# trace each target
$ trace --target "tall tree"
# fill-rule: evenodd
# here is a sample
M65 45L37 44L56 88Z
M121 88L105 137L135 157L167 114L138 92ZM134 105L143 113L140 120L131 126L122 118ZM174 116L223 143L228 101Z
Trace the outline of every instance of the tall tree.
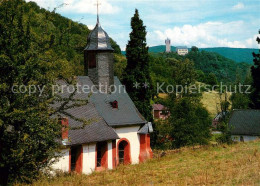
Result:
M260 109L260 53L256 54L257 53L253 53L254 60L254 66L251 67L251 71L253 80L253 91L251 95L251 98L252 102L251 107L255 109ZM257 41L259 45L260 43L260 39L258 36L256 40ZM259 33L260 35L260 31L259 29Z
M146 42L146 28L143 23L139 16L138 10L136 8L134 16L131 19L131 25L132 31L130 34L130 39L126 47L126 52L127 64L122 83L125 85L130 97L131 97L138 109L141 113L148 121L152 120L150 100L152 97L152 84L150 74L149 59L148 52L148 48Z
M0 72L1 76L0 81L0 176L0 185L4 184L8 181L10 184L17 181L22 182L30 182L39 175L40 171L52 164L60 145L61 133L61 126L56 119L52 119L50 116L65 109L59 108L55 111L50 105L55 101L69 101L53 95L52 86L58 78L70 78L72 70L68 61L60 59L59 56L49 44L49 36L46 32L41 35L41 39L37 38L37 34L32 32L30 20L35 23L35 18L28 19L24 13L28 4L21 0L5 0L1 1L0 12ZM63 108L67 105L62 104Z
M184 97L179 99L176 99L174 105L171 110L171 114L170 121L172 128L171 132L171 136L173 139L173 147L178 148L183 146L187 146L200 144L207 144L210 137L210 123L211 125L209 114L207 110L201 104L199 99L194 98L190 97Z

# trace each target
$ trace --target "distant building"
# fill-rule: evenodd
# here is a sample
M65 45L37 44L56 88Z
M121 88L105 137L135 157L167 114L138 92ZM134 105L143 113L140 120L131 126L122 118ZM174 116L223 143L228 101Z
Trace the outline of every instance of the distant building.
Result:
M177 51L178 55L182 55L183 56L187 54L189 53L187 52L189 52L187 47L185 46L179 46L177 47L176 48L176 53Z
M160 104L154 104L153 107L153 118L156 119L160 119L164 120L168 118L170 115L170 113L168 109L164 106Z
M234 110L232 114L231 115L229 122L229 126L231 127L231 131L232 139L235 141L239 141L243 142L246 141L250 141L258 139L260 136L260 110Z
M212 121L212 126L213 128L217 128L223 117L224 116L226 115L226 112L219 112L214 118Z
M171 52L171 41L168 37L165 41L166 47L166 51L167 53Z

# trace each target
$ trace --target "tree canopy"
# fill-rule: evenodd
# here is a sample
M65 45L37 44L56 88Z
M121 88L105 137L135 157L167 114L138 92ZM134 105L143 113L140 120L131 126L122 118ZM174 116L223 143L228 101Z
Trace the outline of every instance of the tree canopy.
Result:
M136 106L141 113L148 121L152 120L151 111L150 99L152 98L152 84L150 74L150 66L149 61L148 48L146 42L146 29L142 21L139 16L138 10L136 8L134 16L131 19L131 26L132 30L130 34L130 39L126 47L126 52L127 64L122 81L125 86L128 93L131 98L134 102Z
M65 109L59 108L55 109L50 106L55 101L68 101L52 93L52 86L58 79L62 79L69 83L72 76L79 72L74 67L81 63L81 57L76 53L83 48L83 43L81 37L86 37L89 31L86 26L75 23L58 15L58 14L41 9L34 3L26 3L21 0L5 0L1 1L0 12L0 71L1 75L0 84L0 173L0 184L19 182L24 182L29 183L39 175L40 171L52 164L59 151L62 127L57 118L50 117L55 113Z
M251 107L255 109L260 109L260 49L258 54L254 53L253 54L254 60L254 64L251 68L251 70L253 81L253 91L251 97L252 102ZM256 40L257 41L259 45L260 43L260 39L258 36ZM259 33L260 35L260 30Z

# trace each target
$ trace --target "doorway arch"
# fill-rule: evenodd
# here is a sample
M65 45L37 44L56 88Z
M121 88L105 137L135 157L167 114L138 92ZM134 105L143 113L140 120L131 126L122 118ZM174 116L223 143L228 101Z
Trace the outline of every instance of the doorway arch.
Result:
M131 164L131 157L130 146L130 142L125 138L123 138L119 140L117 144L117 160L118 158L117 164Z

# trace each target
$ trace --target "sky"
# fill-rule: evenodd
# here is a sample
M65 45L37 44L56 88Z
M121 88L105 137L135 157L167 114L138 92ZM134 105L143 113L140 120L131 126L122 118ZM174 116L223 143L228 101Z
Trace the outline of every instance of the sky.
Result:
M200 48L215 47L253 48L260 48L256 41L256 37L259 36L258 31L260 28L260 0L99 0L99 14L101 25L106 32L118 43L122 50L124 50L129 39L129 34L131 31L130 21L136 9L138 9L140 17L143 21L147 32L147 46L164 45L167 37L171 39L172 46L196 46ZM85 24L91 29L95 26L97 10L96 7L97 0L25 0L35 2L41 7L51 11L56 7L56 12L77 22Z

